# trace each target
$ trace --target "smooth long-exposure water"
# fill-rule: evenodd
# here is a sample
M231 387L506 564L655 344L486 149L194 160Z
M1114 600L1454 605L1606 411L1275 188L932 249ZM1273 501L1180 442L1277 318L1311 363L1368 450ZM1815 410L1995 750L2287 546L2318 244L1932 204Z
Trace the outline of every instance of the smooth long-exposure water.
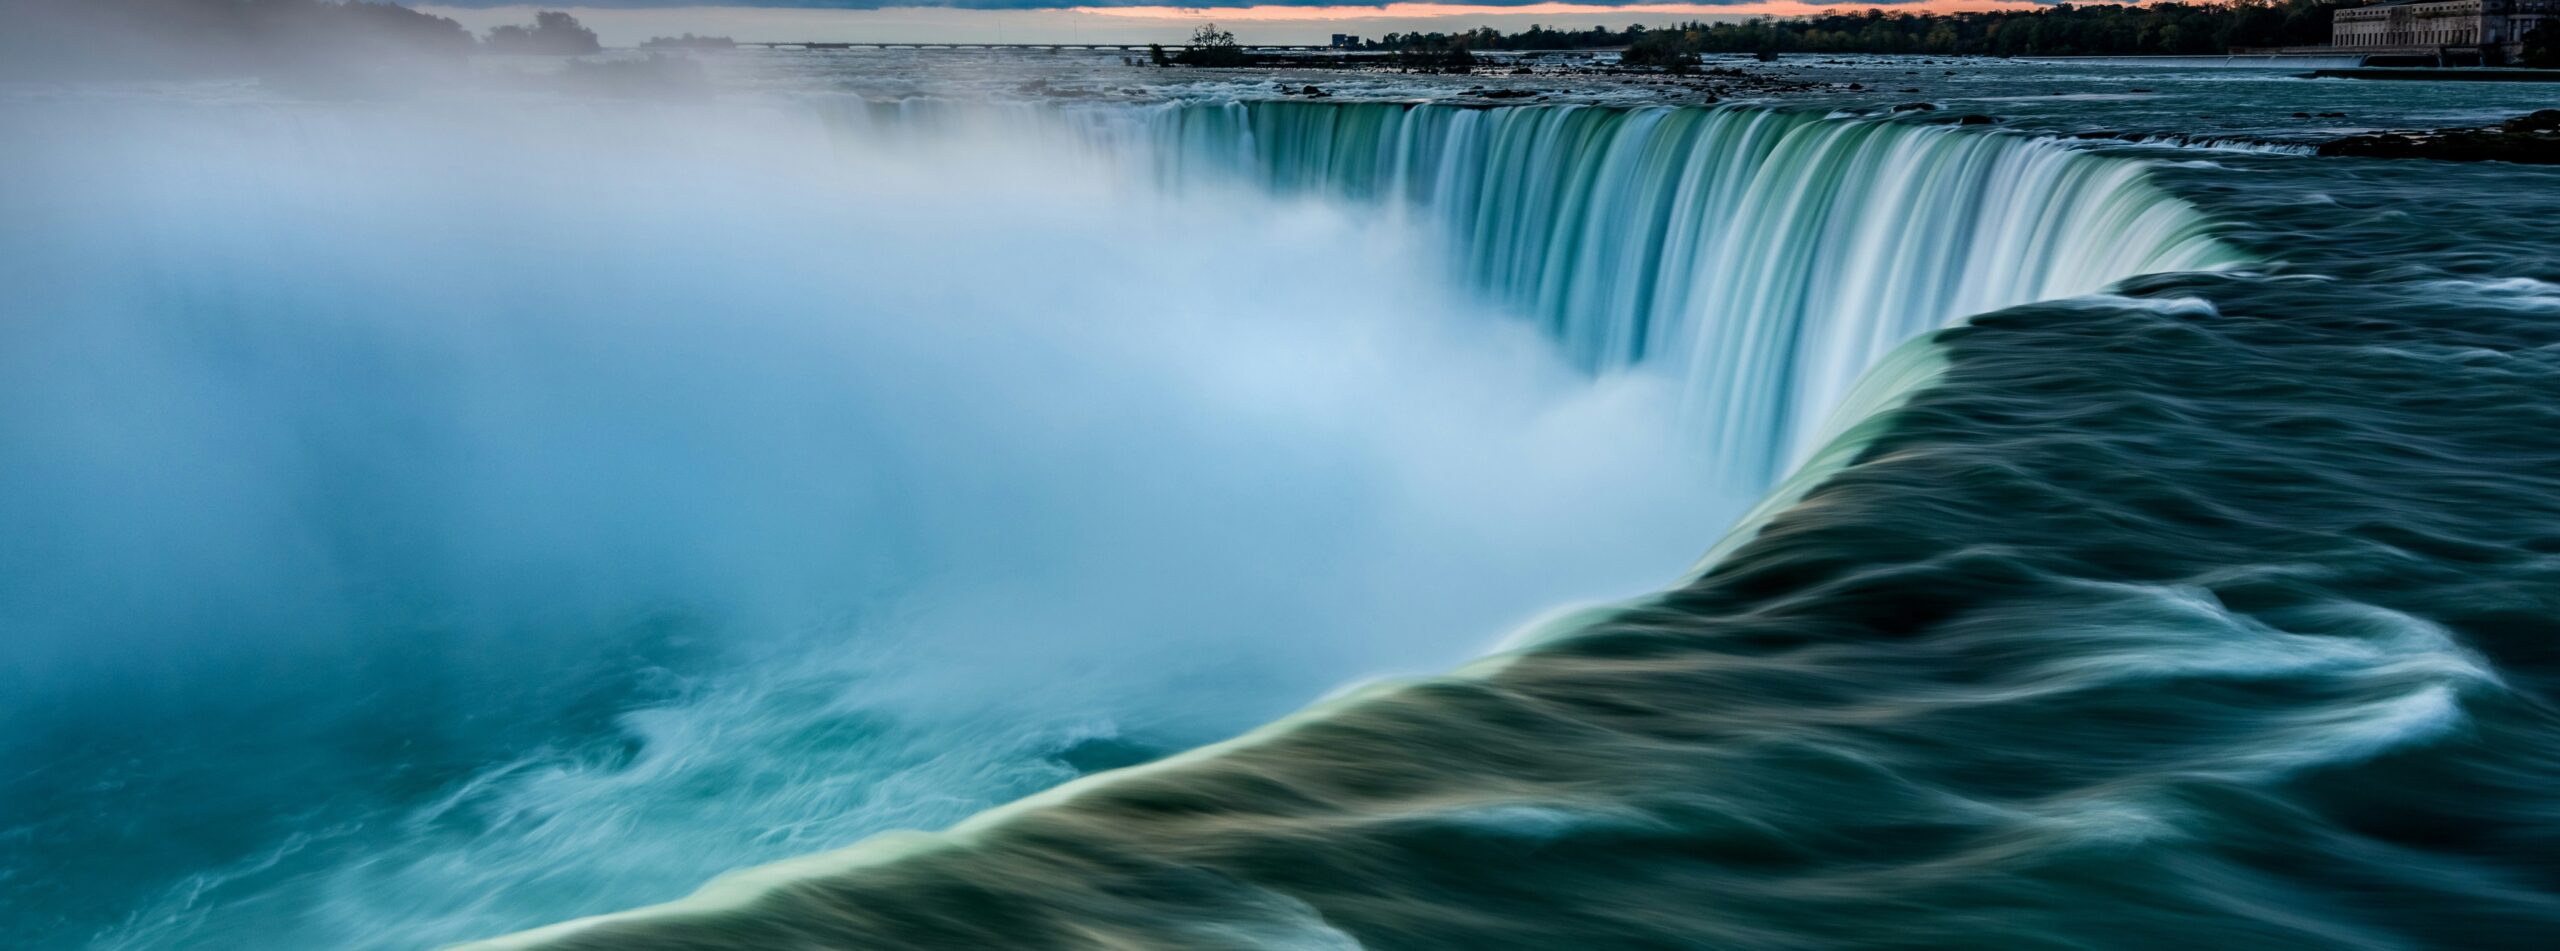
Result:
M1325 75L1341 102L1269 101L1263 77L1133 70L1101 57L984 58L964 70L902 54L723 58L717 96L661 103L477 90L394 102L300 102L250 88L17 89L0 102L0 282L13 296L0 377L0 926L32 948L427 948L669 901L489 944L562 949L989 947L1331 948L2546 947L2560 929L2560 726L2550 619L2560 606L2560 171L2288 154L2334 119L2185 122L2294 95L2382 128L2514 115L2548 92L2441 84L2346 85L2257 73L1871 60L1780 64L1826 83L1921 82L1950 111L2007 102L1997 128L1959 127L1838 90L1718 108L1548 76L1549 100L1480 109L1460 81ZM2235 141L2184 149L2046 137L2093 130Z

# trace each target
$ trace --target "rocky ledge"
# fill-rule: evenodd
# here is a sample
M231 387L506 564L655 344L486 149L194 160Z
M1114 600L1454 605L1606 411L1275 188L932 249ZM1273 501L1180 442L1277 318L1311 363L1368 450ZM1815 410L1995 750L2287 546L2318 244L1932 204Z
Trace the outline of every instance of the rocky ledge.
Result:
M2318 146L2319 155L2434 159L2450 161L2500 161L2525 164L2560 164L2560 109L2544 109L2491 127L2369 133L2331 140Z

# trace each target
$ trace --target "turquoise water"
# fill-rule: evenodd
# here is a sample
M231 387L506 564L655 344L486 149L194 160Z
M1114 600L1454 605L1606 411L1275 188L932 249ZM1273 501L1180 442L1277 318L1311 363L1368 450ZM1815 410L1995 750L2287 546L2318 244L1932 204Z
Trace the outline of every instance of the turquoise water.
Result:
M25 543L0 558L9 637L0 920L35 947L429 947L680 898L720 872L797 859L715 884L684 905L508 939L507 947L1757 947L2542 946L2560 927L2549 640L2554 526L2552 172L2041 139L2031 131L2207 132L2185 110L2336 105L2383 126L2523 111L2514 87L2359 87L2252 74L1871 61L1783 64L1846 89L1775 108L1696 109L1587 85L1525 107L1234 100L1243 79L1189 83L1072 57L990 70L789 55L729 63L739 92L684 105L458 96L400 104L281 103L254 93L25 91L6 102L15 141L0 272L35 317L12 326L0 522ZM1885 114L1906 71L1950 112L2009 102L1989 131ZM1416 77L1331 77L1342 99L1464 98ZM2283 145L2334 121L2247 118L2222 132ZM1008 101L853 101L843 90L989 91Z

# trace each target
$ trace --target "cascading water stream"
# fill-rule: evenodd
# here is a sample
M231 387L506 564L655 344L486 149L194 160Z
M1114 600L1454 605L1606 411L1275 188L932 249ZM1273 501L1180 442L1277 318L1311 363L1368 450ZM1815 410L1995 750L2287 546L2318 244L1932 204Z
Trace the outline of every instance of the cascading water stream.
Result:
M1276 191L1376 202L1439 228L1460 275L1506 309L1540 323L1585 370L1669 372L1683 389L1689 425L1735 481L1773 491L1709 557L1720 557L1822 479L1850 464L1882 412L1934 379L1942 361L1920 336L1964 316L2030 301L2092 293L2135 274L2220 267L2241 261L2194 209L2147 183L2142 166L2030 138L1903 123L1746 109L1539 107L1472 109L1430 105L1260 102L1039 110L1034 125L1136 160L1170 188L1249 183ZM728 877L686 901L523 933L486 947L609 947L620 941L709 948L756 929L797 927L777 905L760 918L736 911L789 885L793 902L826 902L827 884L910 862L917 882L969 864L968 850L1119 781L1167 784L1352 709L1391 710L1427 700L1388 688L1345 699L1231 742L1074 784L974 818L945 834L877 840ZM906 102L851 110L865 124L848 134L938 125L944 110ZM1272 915L1280 942L1332 935L1285 899L1248 898L1240 915ZM823 925L830 934L869 934L859 913ZM1601 617L1588 612L1548 624L1546 634ZM1489 677L1505 665L1490 661L1460 676Z
M1742 108L1540 106L1487 109L1389 103L1251 102L1087 111L1086 115L1153 157L1169 183L1246 179L1276 190L1379 201L1433 220L1448 237L1457 268L1500 303L1543 324L1578 363L1597 371L1648 364L1683 379L1693 430L1733 474L1765 487L1818 448L1822 422L1873 364L1908 339L1967 315L2027 302L2089 293L2136 274L2221 267L2241 260L2191 207L2148 184L2140 164L2090 155L2053 141L1932 126Z

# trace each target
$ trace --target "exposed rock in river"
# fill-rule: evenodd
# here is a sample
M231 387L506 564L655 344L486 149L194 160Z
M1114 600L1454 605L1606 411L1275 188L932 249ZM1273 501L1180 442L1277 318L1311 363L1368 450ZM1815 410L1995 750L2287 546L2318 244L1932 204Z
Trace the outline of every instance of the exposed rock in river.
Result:
M2527 164L2560 164L2560 109L2545 109L2492 126L2478 128L2383 132L2348 136L2323 143L2317 148L2320 155L2392 158L2424 158L2451 161L2500 161Z

